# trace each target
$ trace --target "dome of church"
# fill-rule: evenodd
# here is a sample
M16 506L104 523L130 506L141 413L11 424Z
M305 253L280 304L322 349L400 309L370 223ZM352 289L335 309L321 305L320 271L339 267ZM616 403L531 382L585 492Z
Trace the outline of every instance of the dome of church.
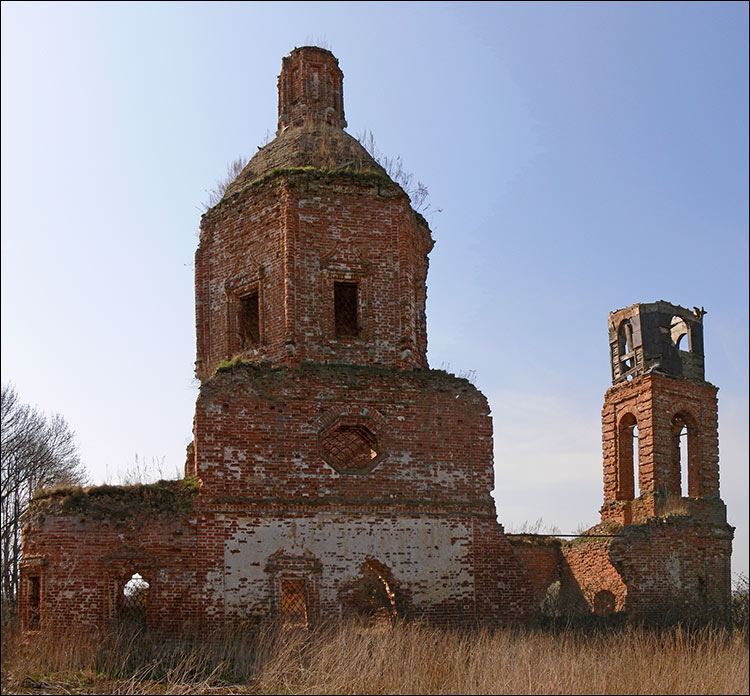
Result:
M311 167L328 171L342 170L363 171L370 171L385 175L385 171L356 139L338 127L323 123L314 123L289 127L271 142L260 149L245 167L232 184L228 186L225 196L231 196L276 169Z

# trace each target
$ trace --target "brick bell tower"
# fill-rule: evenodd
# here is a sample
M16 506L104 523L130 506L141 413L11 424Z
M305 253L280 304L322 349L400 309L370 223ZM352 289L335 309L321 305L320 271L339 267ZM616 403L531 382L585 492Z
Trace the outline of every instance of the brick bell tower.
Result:
M719 497L719 467L716 387L704 380L703 309L690 310L662 301L635 305L609 314L610 355L613 386L606 393L603 412L604 496L603 517L625 524L659 514L666 505L679 505L693 514L723 513L724 507Z
M279 77L278 137L257 152L216 205L203 216L195 266L197 355L196 372L201 382L194 423L195 453L187 471L200 479L199 581L205 589L203 615L218 623L277 614L293 622L309 624L349 613L418 615L445 622L501 621L525 616L531 601L527 590L514 579L522 572L497 521L493 499L492 428L487 399L467 381L428 367L425 311L428 258L433 242L427 221L412 209L408 195L344 128L343 76L334 54L322 48L302 46L283 58Z
M644 615L679 598L693 609L702 606L723 611L728 600L731 582L730 562L733 528L726 523L726 508L719 494L719 462L717 405L717 388L704 380L703 308L690 310L662 301L635 305L609 314L609 334L612 386L606 392L602 414L604 482L604 501L601 511L602 520L626 525L624 537L617 539L610 556L628 585L630 609Z

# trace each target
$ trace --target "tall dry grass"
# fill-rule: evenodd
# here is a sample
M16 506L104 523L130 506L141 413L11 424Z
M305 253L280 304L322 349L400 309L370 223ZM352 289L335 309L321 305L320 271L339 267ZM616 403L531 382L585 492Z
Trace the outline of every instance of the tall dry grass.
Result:
M672 628L655 631L631 626L599 631L547 631L522 629L455 631L414 624L399 624L368 628L351 623L308 631L272 627L203 638L167 641L125 631L109 637L71 636L25 641L15 627L4 630L2 650L2 693L173 693L177 694L286 693L312 693L561 694L699 694L748 693L748 649L747 632L706 627L701 629Z

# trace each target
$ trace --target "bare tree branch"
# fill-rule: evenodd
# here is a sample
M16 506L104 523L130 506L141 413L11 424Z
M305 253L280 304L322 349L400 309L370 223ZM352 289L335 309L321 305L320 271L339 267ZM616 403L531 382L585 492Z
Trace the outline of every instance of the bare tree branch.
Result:
M4 605L15 603L18 586L18 569L21 552L21 520L35 491L40 488L56 484L83 485L86 477L80 462L74 434L63 417L58 414L48 417L20 401L13 386L8 384L2 386L0 406L0 583L0 593Z
M371 130L365 130L357 136L359 142L376 161L382 166L393 181L400 185L409 197L414 210L425 216L440 212L443 210L434 208L427 202L430 190L420 181L414 182L414 175L404 169L401 157L388 157L381 153L377 147L373 134Z
M240 156L227 165L227 172L225 176L217 182L211 190L207 190L208 198L201 203L201 207L204 212L208 210L220 202L229 185L234 181L244 168L249 161L245 156Z

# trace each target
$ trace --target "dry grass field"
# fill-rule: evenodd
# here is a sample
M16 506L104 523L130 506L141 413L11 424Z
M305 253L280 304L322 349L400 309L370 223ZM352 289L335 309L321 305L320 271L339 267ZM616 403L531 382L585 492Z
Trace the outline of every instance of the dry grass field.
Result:
M177 641L156 640L144 634L122 632L109 638L87 635L25 640L14 624L4 626L2 646L2 692L25 694L59 693L172 694L274 694L278 693L387 694L418 693L455 694L748 694L748 642L746 629L680 628L648 629L622 625L563 630L507 629L503 630L451 631L413 623L366 628L356 624L346 624L309 631L268 627L252 632Z

